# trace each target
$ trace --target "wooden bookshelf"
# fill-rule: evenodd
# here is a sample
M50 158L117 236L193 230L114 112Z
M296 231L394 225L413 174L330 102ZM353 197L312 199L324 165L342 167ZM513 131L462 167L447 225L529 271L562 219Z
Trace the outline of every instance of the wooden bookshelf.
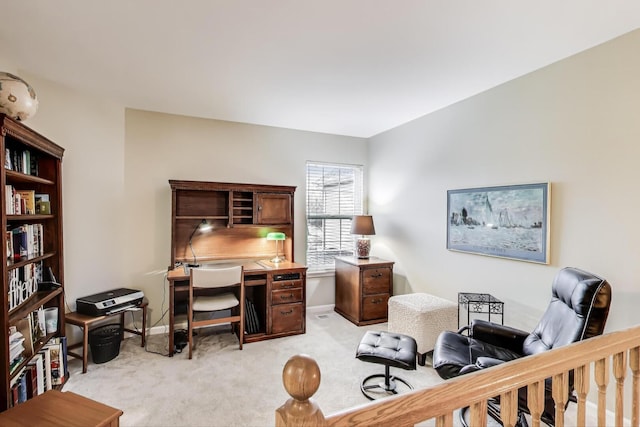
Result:
M23 367L54 337L61 337L65 335L64 312L64 287L60 286L47 290L38 290L38 282L50 281L49 269L60 285L64 285L62 191L62 160L64 149L20 122L0 114L0 161L4 166L0 175L1 201L2 206L0 216L5 233L2 233L2 244L5 248L5 262L1 263L2 281L0 320L3 337L0 341L0 412L12 406L11 382ZM33 354L23 354L24 358L11 372L9 329L41 307L58 307L57 330L32 341ZM16 190L32 190L48 197L51 214L11 213L9 205L13 198L9 191L12 187ZM13 245L13 237L6 232L26 225L33 225L29 230L38 230L37 235L41 235L41 239L33 238L28 247L35 251L19 257L6 253ZM23 285L22 276L27 269L34 274L27 286ZM22 158L19 166L15 162ZM18 291L21 297L15 297Z

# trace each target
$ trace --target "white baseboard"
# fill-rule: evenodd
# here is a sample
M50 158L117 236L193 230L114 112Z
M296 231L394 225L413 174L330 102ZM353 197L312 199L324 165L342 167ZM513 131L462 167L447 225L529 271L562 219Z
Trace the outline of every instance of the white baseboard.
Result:
M315 314L320 313L332 311L334 311L335 304L326 304L328 305L323 305L311 306L306 309L307 313Z
M307 313L311 314L315 314L327 312L333 312L335 304L328 304L326 305L320 305L307 307ZM152 335L165 334L169 331L168 325L160 325L151 328L147 330L147 335ZM185 321L175 323L174 330L185 329L188 327ZM129 333L125 332L125 337L137 336L136 335Z

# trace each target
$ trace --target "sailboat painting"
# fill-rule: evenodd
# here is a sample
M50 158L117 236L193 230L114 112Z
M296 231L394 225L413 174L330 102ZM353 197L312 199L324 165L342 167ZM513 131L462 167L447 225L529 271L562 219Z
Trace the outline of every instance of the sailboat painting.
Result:
M549 264L549 228L551 183L546 183L527 184L451 190L447 190L447 249L478 254L546 264Z

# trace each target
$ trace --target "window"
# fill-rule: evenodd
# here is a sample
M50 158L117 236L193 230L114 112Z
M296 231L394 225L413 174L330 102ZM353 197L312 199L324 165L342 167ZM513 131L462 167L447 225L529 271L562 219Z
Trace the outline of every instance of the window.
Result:
M350 231L352 217L363 213L363 166L307 162L306 170L307 174L306 190L307 200L307 251L306 262L310 271L333 269L335 256L354 255L354 241Z

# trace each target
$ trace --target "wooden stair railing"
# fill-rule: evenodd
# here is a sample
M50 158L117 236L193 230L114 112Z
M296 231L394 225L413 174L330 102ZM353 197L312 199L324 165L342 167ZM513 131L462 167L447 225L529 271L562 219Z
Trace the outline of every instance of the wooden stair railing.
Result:
M305 355L294 355L285 365L283 372L283 384L291 398L275 412L276 427L310 426L410 426L434 418L437 427L453 427L454 410L470 406L470 426L487 426L487 400L496 396L501 396L501 415L504 426L514 426L517 419L517 390L527 385L528 400L532 427L541 426L540 418L544 405L544 379L553 377L553 397L556 404L556 427L564 426L569 371L574 370L574 387L577 400L577 425L586 426L586 399L592 380L597 388L597 422L599 426L606 426L607 389L611 369L615 388L615 426L622 426L624 418L624 383L629 371L631 379L631 393L630 426L640 426L640 325L625 330L614 332L452 379L431 387L412 391L347 409L325 416L312 397L320 385L320 369L313 359Z

